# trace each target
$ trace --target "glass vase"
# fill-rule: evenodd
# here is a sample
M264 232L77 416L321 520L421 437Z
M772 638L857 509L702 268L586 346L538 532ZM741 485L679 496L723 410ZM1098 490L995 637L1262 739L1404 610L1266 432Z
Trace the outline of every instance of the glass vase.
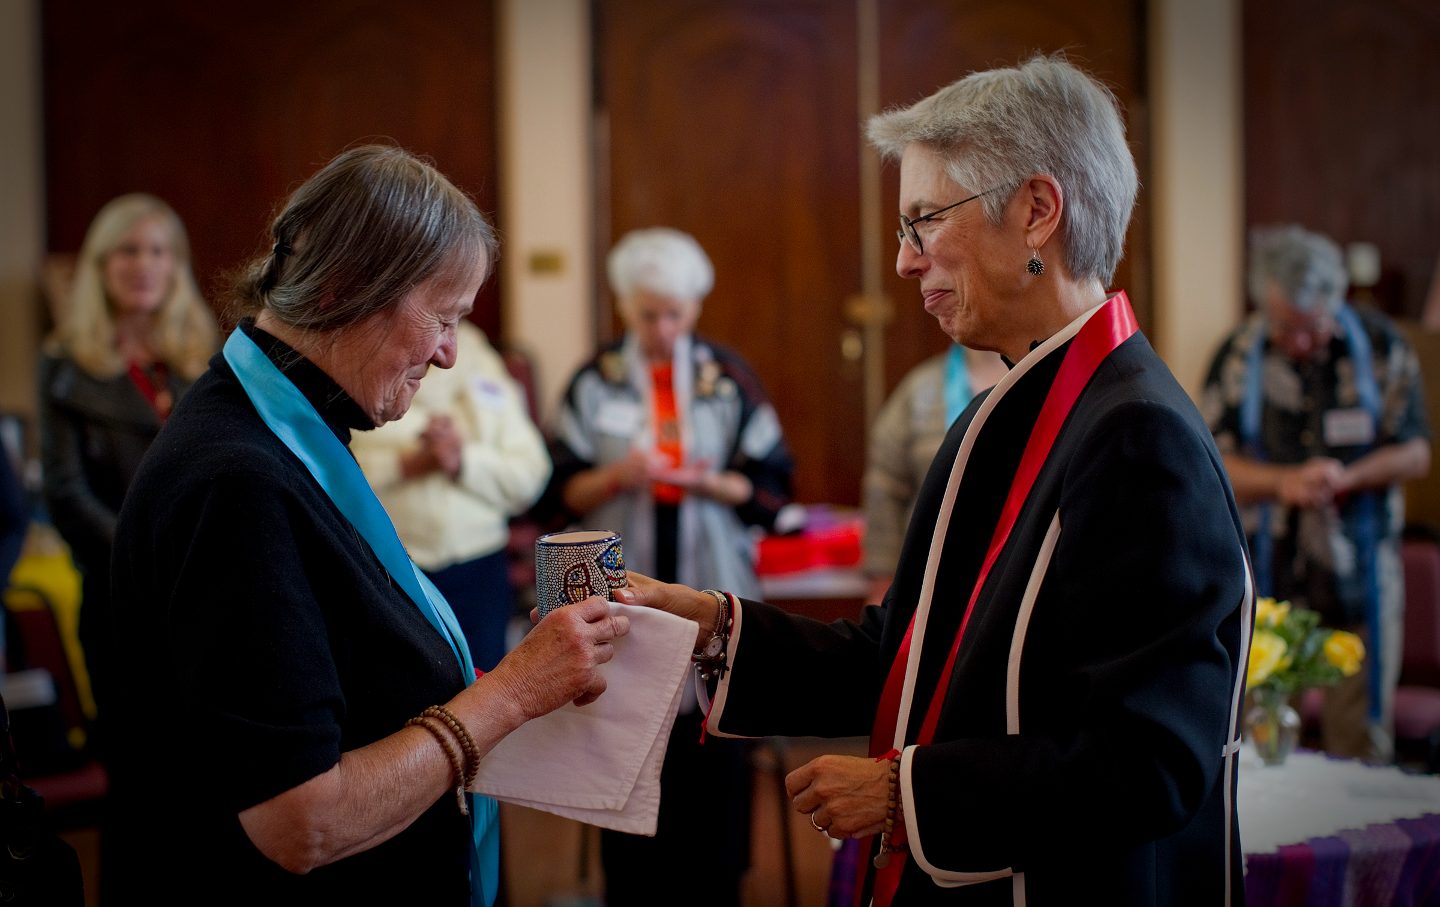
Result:
M1245 716L1245 734L1250 740L1262 762L1268 766L1281 765L1295 748L1300 735L1301 725L1300 715L1289 703L1287 695L1278 691L1261 689L1254 692L1254 705Z

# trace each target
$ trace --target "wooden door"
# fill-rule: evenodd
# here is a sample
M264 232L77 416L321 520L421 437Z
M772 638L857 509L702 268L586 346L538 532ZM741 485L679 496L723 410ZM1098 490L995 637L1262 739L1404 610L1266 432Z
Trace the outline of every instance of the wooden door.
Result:
M612 241L633 228L667 224L693 234L714 261L717 282L701 313L697 331L739 351L757 371L774 400L797 460L797 496L804 501L855 501L866 430L858 408L859 368L842 360L835 325L841 324L843 299L858 287L859 220L856 202L859 132L854 69L855 27L852 5L831 0L731 2L704 0L626 0L596 4L598 101L608 136L608 168L599 172L598 193L609 202L596 231L602 257Z
M425 3L336 0L251 0L242 4L158 0L113 4L68 0L47 0L42 9L48 246L51 252L76 252L92 216L108 199L131 190L155 193L176 208L190 233L197 276L212 301L218 302L222 273L241 264L265 245L265 231L276 205L296 185L341 150L364 141L386 140L429 157L488 212L495 212L497 197L492 3L469 0L431 0ZM499 326L498 288L492 278L477 305L476 322L495 337Z
M841 346L854 325L847 318L845 299L861 291L861 230L882 232L886 292L895 307L885 351L887 390L914 364L943 348L947 340L920 306L914 284L893 275L893 235L898 182L894 168L887 168L877 222L860 223L861 150L858 59L861 40L876 42L881 107L911 102L972 70L1017 61L1032 52L1069 48L1073 59L1112 82L1131 117L1131 137L1145 175L1145 146L1141 0L1105 0L1079 8L1066 0L937 2L887 0L879 6L878 33L861 36L856 4L823 0L608 0L595 6L599 167L598 252L629 228L665 224L693 233L715 261L718 279L700 319L699 331L740 351L758 371L773 398L796 456L798 500L857 504L866 449L861 364L846 357ZM1117 279L1136 299L1143 324L1147 316L1145 219L1141 215L1131 230L1128 264Z

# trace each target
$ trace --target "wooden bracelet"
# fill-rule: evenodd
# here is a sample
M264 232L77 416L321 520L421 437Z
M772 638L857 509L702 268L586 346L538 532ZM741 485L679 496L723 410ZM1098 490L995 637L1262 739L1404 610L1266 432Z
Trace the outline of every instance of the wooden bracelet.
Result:
M898 754L889 760L888 781L887 812L881 836L879 849L873 860L873 864L876 869L884 869L890 863L890 854L900 850L891 844L899 810L898 781L900 758Z
M460 746L465 759L462 780L463 785L468 788L478 773L480 758L478 748L469 732L453 713L442 705L433 705L422 711L421 716L435 718L444 723L455 736Z
M465 795L467 785L464 781L464 768L461 761L461 757L449 740L445 729L439 720L425 715L407 720L406 727L415 726L423 728L433 736L444 752L452 767L457 782L456 795L461 815L470 815Z

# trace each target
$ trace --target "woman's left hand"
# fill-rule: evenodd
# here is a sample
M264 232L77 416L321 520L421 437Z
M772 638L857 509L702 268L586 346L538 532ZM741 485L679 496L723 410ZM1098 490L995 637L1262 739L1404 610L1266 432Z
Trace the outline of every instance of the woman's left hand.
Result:
M840 839L878 834L883 828L887 812L889 792L889 762L854 756L824 755L812 760L786 776L786 788L796 811L809 816L812 823L833 838Z

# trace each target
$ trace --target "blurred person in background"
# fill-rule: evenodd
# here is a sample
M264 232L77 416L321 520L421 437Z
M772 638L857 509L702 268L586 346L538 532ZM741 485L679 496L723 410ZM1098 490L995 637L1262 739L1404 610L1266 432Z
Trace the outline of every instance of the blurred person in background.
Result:
M1373 309L1348 305L1345 299L1348 280L1340 250L1329 238L1294 225L1255 228L1251 233L1248 290L1256 309L1222 344L1210 366L1202 406L1232 480L1253 555L1257 593L1318 611L1324 624L1359 633L1367 642L1364 669L1326 692L1322 729L1324 749L1336 755L1386 762L1393 757L1393 697L1401 666L1404 596L1399 547L1404 520L1403 483L1428 474L1431 452L1418 357L1390 320Z
M904 537L920 486L949 428L977 394L993 386L1006 371L999 354L952 344L945 353L929 358L910 370L885 402L871 429L862 490L864 517L864 550L862 569L869 586L868 602L882 601L894 575Z
M526 510L541 494L552 469L543 438L529 416L525 396L481 330L469 321L461 321L456 327L456 365L451 369L433 370L425 377L405 417L354 436L352 450L410 553L455 610L477 668L491 671L505 653L506 628L515 608L508 561L509 518Z
M79 632L98 715L98 745L104 757L107 711L114 654L110 637L110 563L117 516L139 464L176 404L203 370L218 344L217 324L193 277L187 234L176 212L162 200L142 193L118 197L103 207L90 224L78 258L62 320L42 350L39 369L39 418L44 499L51 519L68 546L83 579Z
M608 255L608 276L627 332L580 369L570 381L558 417L552 449L555 470L550 492L583 527L619 531L627 568L695 586L743 589L758 595L753 528L768 529L791 497L793 464L776 413L754 372L738 354L693 333L704 299L714 284L713 264L695 239L682 231L660 227L626 233ZM740 880L748 866L751 774L746 743L713 739L700 743L702 719L689 684L664 759L659 827L655 838L601 831L607 904L644 904L683 892L687 904L738 905ZM691 865L697 839L715 840L715 852L698 880Z

